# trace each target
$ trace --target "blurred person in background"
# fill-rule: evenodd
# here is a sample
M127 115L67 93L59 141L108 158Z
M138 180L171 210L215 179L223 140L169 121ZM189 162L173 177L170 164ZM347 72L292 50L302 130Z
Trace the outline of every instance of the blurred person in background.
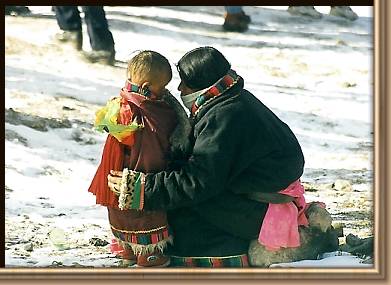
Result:
M31 12L27 6L5 6L5 15L19 16L20 15L27 15L31 13Z
M243 32L247 30L248 29L248 25L251 21L251 20L250 16L246 15L243 10L241 6L225 6L225 13L224 18L223 29L227 31L239 32Z
M109 29L103 6L82 6L83 11L92 50L91 52L83 52L84 57L89 61L94 63L98 62L110 65L114 65L115 57L114 40L112 34ZM54 36L60 42L67 42L72 44L76 50L82 50L83 39L82 32L82 24L79 10L77 6L53 6L58 25L62 31Z
M314 7L315 6L289 6L288 8L288 12L293 15L301 15L308 16L313 18L318 19L322 18L322 13L318 12ZM330 6L330 10L329 14L333 16L339 17L347 19L351 21L355 21L358 17L358 15L348 6Z

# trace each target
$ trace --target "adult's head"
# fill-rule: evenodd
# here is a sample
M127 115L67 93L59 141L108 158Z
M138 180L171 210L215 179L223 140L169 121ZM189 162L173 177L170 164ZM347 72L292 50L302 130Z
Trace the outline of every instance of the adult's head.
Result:
M137 54L131 58L128 64L127 75L127 80L139 86L143 89L148 88L153 94L160 95L164 90L166 85L168 84L172 77L171 67L168 60L164 56L157 52L148 50L137 52Z
M219 79L225 75L231 67L230 63L226 59L221 52L214 48L209 46L204 47L199 47L188 52L178 61L177 67L181 81L180 85L178 86L178 90L181 91L181 96L189 94L206 88L212 85Z

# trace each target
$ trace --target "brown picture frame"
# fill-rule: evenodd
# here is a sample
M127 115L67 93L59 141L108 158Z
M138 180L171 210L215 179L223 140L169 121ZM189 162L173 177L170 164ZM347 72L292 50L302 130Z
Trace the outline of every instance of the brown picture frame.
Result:
M114 269L104 268L95 269L59 268L0 268L0 283L11 284L11 280L19 280L22 284L29 279L29 283L47 283L38 280L45 280L49 282L55 280L80 280L73 283L86 283L95 284L107 279L119 284L132 280L136 283L143 283L147 278L150 285L156 282L170 284L175 283L179 280L206 280L213 283L220 283L220 279L230 280L236 283L257 283L275 281L293 280L302 282L316 279L321 283L351 284L356 283L379 284L379 282L387 282L387 258L391 256L387 228L390 229L390 221L387 208L391 205L390 196L387 191L391 186L390 171L388 167L391 157L389 147L391 128L391 123L389 111L391 107L390 100L387 96L391 92L387 78L391 62L389 54L390 46L389 41L391 32L385 27L390 26L389 14L391 15L390 4L385 0L374 0L374 54L373 58L374 82L373 120L374 128L374 151L373 155L374 165L373 190L374 200L374 233L375 241L374 266L370 268L275 268L267 269L259 268L221 269L210 269L194 268L190 269L174 268L155 269L139 268L135 270L118 268Z

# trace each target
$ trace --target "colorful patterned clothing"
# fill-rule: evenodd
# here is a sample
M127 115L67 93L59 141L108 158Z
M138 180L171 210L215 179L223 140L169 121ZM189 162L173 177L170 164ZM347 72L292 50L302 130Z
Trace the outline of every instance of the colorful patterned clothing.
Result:
M178 170L146 174L145 181L143 210L167 209L168 219L176 240L169 251L172 256L185 256L198 257L213 256L226 257L247 254L250 242L258 238L263 219L269 204L248 199L249 193L277 193L301 177L304 166L304 158L299 142L287 124L283 122L255 96L243 88L245 82L241 77L230 72L204 93L205 97L199 101L193 110L191 118L193 125L189 158Z
M122 170L126 168L138 171L152 173L160 171L166 168L168 163L168 154L170 146L169 138L177 124L177 115L175 110L163 100L157 100L154 96L148 97L123 88L120 93L120 97L117 98L119 105L114 110L109 108L106 112L110 114L107 120L112 122L107 129L109 133L113 130L118 130L117 125L128 126L132 125L143 126L125 134L122 132L108 135L104 148L101 162L89 189L96 197L96 203L107 206L110 225L113 233L121 245L132 249L137 254L147 254L157 249L162 251L172 240L165 211L149 211L127 210L123 211L118 208L118 197L107 187L107 176L111 170ZM98 113L101 118L106 114ZM111 117L115 113L117 117Z
M217 268L233 267L237 268L244 267L249 267L248 259L248 255L236 255L238 256L220 257L187 257L171 256L171 262L170 267L196 267Z

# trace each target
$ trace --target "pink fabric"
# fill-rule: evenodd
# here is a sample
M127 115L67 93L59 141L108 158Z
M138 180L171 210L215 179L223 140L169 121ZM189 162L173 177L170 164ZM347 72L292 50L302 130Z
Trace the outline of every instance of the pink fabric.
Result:
M111 253L115 254L116 255L122 255L124 251L124 248L120 245L116 239L112 239L110 245L110 249Z
M278 193L295 197L294 201L281 204L272 204L270 203L262 224L258 240L261 244L265 246L267 250L273 251L278 250L281 248L296 247L300 246L300 237L298 229L300 225L308 226L308 221L305 215L306 203L304 196L304 188L301 184L299 179Z

